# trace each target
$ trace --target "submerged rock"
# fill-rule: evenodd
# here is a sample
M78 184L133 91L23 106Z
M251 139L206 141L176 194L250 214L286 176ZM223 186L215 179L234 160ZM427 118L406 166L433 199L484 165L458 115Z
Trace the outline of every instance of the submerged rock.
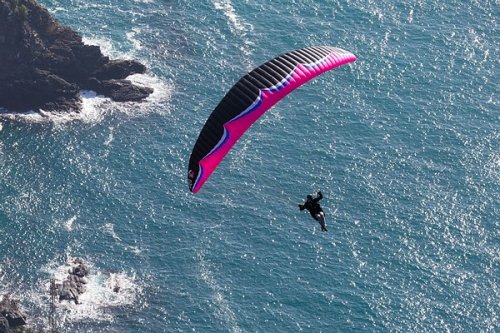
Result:
M152 89L137 86L124 78L135 73L145 73L147 67L134 60L111 60L103 54L98 46L85 45L79 35L70 28L61 24L34 0L0 0L0 106L15 111L26 111L31 109L56 110L60 111L79 110L81 106L79 90L93 90L116 101L137 101L145 98L152 93Z

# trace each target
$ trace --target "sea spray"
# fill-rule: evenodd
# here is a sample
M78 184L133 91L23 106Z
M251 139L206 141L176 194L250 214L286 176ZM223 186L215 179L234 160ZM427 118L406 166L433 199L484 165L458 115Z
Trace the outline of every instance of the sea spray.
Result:
M92 262L84 261L88 267L90 272L86 277L85 290L78 298L78 304L72 301L68 301L64 300L56 303L56 309L60 322L64 325L87 320L113 322L117 312L111 311L116 308L133 305L134 303L142 293L142 287L134 273L129 273L121 271L113 272L107 272L100 270L96 264ZM72 270L75 264L75 260L81 260L76 257L68 256L66 262L58 265L55 261L50 263L44 269L50 278L54 279L56 283L60 285L68 277L68 272ZM45 279L44 288L39 292L45 292L50 289L50 281ZM43 294L38 296L41 302L47 296Z

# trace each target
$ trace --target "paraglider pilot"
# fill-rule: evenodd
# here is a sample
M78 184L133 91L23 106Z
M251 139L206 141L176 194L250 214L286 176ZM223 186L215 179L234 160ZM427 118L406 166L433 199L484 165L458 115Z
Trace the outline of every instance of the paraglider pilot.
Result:
M301 211L305 209L309 211L311 215L315 220L319 222L322 231L327 231L326 226L325 219L325 215L319 203L318 203L323 197L321 191L317 191L317 196L318 197L314 198L310 195L307 195L306 203L302 204L298 204L298 206Z

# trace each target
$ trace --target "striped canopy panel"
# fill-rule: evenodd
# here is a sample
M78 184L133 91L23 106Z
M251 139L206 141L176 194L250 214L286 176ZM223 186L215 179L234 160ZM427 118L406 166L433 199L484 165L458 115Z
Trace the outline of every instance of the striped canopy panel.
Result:
M349 52L332 46L320 46L298 49L279 56L261 65L244 76L230 89L210 115L201 131L192 151L188 168L188 175L189 189L194 193L198 192L236 142L257 119L285 96L303 84L322 73L356 60L355 56Z

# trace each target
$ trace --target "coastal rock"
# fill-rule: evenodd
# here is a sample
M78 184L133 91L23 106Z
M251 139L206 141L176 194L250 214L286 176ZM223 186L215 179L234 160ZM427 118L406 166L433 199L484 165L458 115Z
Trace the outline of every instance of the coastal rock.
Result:
M19 301L11 299L9 295L4 295L2 300L0 303L0 318L4 318L7 320L8 324L7 328L10 329L15 328L19 326L26 325L26 315L24 315L19 306ZM5 322L2 325L2 321L0 321L0 327L6 327ZM5 331L9 333L9 330Z
M82 278L88 275L89 271L88 267L82 262L78 261L75 263L79 264L71 270L70 273L71 274L78 277Z
M120 79L124 79L132 73L143 73L146 71L146 67L142 64L132 60L112 60L104 64L97 70L94 73L95 78L101 80Z
M130 75L146 72L146 66L134 60L111 60L103 54L98 46L84 44L81 37L70 28L61 24L34 0L1 0L0 5L0 106L15 111L23 111L41 109L48 111L53 110L63 111L68 110L79 110L81 106L79 90L93 90L116 101L136 101L144 99L152 93L152 89L138 86L124 79Z
M93 90L100 94L110 97L112 100L120 102L131 101L139 101L145 98L150 95L154 91L150 88L137 86L128 80L120 80L110 79L112 80L97 81L99 80L94 81Z
M10 331L10 327L7 319L4 317L0 315L0 333L9 333Z
M33 107L36 105L42 106L46 109L56 109L58 105L66 105L74 109L78 109L77 105L70 102L78 95L80 90L76 84L71 84L60 77L49 72L35 68L28 71L18 78L4 84L0 83L0 101L3 107L16 109L22 111Z
M77 304L79 304L79 295L83 294L86 290L85 284L87 284L86 276L90 273L89 269L81 258L76 258L72 263L76 265L68 270L68 275L61 285L58 286L59 301L73 301Z
M74 281L66 280L64 281L63 281L61 289L59 295L59 300L62 301L64 300L69 301L73 301L76 303L74 304L79 304L78 295L79 297L78 287L77 285Z

